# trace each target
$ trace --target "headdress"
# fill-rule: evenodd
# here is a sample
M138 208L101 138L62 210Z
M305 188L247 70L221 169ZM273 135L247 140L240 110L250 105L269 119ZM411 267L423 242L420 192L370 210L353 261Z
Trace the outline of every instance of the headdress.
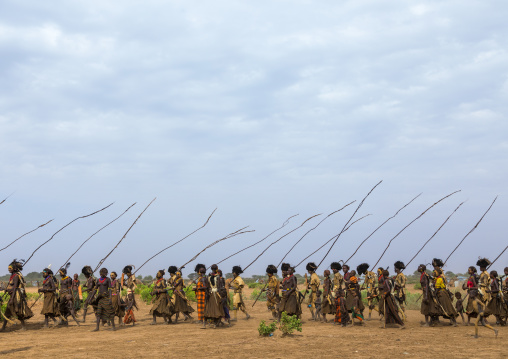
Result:
M179 269L175 266L169 266L168 269L168 273L173 274L175 274L178 270Z
M401 261L397 261L396 263L395 261L394 267L397 269L401 270L405 269L405 266L403 262Z
M266 269L266 273L271 274L276 274L278 270L276 266L275 268L275 265L271 265L273 264L269 265L268 266Z
M130 274L132 273L132 269L136 268L133 266L135 265L128 265L123 268L122 273L126 274Z
M490 260L489 260L486 258L479 258L476 264L477 266L482 267L486 267L491 264Z
M316 264L313 262L309 262L308 264L307 262L306 269L308 271L315 271L317 268Z
M25 260L21 259L19 260L15 259L9 264L10 268L11 266L15 272L19 272L23 270L23 266L25 262Z
M89 266L84 266L82 269L82 274L91 276L93 273L93 271L91 267Z
M434 258L432 262L432 265L435 267L442 267L444 264L442 260L437 258Z
M232 271L232 273L237 273L235 274L240 275L242 272L243 274L243 271L241 267L239 266L233 266Z
M363 263L357 266L357 271L358 275L362 275L366 273L369 267L369 264L367 263Z
M341 266L339 262L332 262L330 266L331 269L334 270L340 270L342 266Z
M60 272L64 275L68 274L67 273L67 270L69 267L71 263L69 261L65 266L59 269L59 273Z
M199 273L201 269L204 269L202 268L206 269L206 266L203 264L197 264L195 267L195 273Z

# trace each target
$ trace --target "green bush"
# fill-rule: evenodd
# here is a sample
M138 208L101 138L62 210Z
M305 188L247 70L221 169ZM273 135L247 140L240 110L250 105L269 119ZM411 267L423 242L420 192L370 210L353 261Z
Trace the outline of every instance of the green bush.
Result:
M248 284L248 288L252 289L257 288L261 285L259 284L261 283L253 282Z
M301 320L297 318L296 314L292 316L289 315L285 312L283 312L279 323L279 329L282 333L282 336L284 336L292 334L295 330L301 332L302 332L302 327Z
M141 300L145 302L147 304L151 304L154 296L152 296L153 286L149 286L141 285L143 286L138 286L139 290L139 294L141 298Z
M414 287L415 290L420 290L422 289L421 284L420 282L419 282L415 284Z
M252 300L256 300L260 292L260 290L258 289L256 289L251 293L250 298ZM265 301L267 300L266 296L266 292L263 292L259 298L258 301Z
M262 322L261 320L259 327L258 326L258 331L260 336L271 336L273 332L277 329L277 324L274 322L267 326L264 320Z

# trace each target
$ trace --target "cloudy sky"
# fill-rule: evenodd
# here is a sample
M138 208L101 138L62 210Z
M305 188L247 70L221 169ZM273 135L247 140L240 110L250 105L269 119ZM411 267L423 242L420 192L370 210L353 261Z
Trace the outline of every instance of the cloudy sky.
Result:
M424 193L371 238L350 263L355 266L364 260L374 265L390 238L432 204L454 190L462 190L434 207L395 240L380 264L393 266L395 260L408 261L461 201L468 200L408 269L412 272L419 262L428 262L434 257L446 257L483 214L497 194L499 198L480 226L451 258L447 269L462 272L481 255L492 259L508 244L505 214L508 209L506 194L508 146L508 39L508 5L503 1L320 1L141 1L107 2L102 1L3 1L0 21L0 197L13 196L0 206L1 241L3 245L52 218L56 220L0 253L5 268L12 258L27 258L33 250L69 221L115 202L110 208L92 217L79 220L61 232L32 258L24 272L38 271L49 264L59 267L81 242L137 201L130 211L87 243L71 262L71 273L88 264L94 266L117 242L148 203L158 197L104 266L119 271L124 264L140 265L146 258L201 226L214 208L218 208L207 227L142 268L144 276L173 264L182 265L206 245L244 226L257 231L224 241L203 254L198 260L209 265L266 236L294 214L298 214L288 225L262 243L223 263L225 273L238 264L247 265L264 247L317 213L327 214L354 200L361 200L376 183L383 180L354 218L372 213L341 236L324 264L348 257L365 237L418 193ZM326 220L297 246L287 260L295 264L342 229L355 210L357 202ZM290 246L321 219L316 218L283 239L247 271L247 275L263 272L267 264L279 261ZM325 253L324 249L310 259L320 262ZM499 261L500 268L508 263L508 254Z

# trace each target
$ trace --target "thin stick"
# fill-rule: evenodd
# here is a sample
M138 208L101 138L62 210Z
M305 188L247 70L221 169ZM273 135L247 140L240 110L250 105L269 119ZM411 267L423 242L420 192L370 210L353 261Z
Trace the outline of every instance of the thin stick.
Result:
M487 268L487 270L495 263L508 248L508 246L498 255L499 256L495 258Z
M127 235L143 214L148 208L156 199L156 196L145 208L139 215L122 237L112 250L100 261L94 270L94 272L98 270L99 268L120 244L126 237Z
M97 211L90 214L75 218L75 219L71 221L61 228L56 232L46 241L36 248L27 260L25 261L24 265L25 267L28 262L39 249L53 239L55 236L57 234L64 229L70 225L74 222L80 219L89 217L94 215L108 208L114 204L114 203L115 202L111 203L107 206Z
M317 228L318 226L332 215L341 211L348 206L355 202L356 201L352 201L341 208L331 213L324 218L314 227L310 229L296 242L281 260L277 266L278 268L284 260L301 240L310 232Z
M424 244L420 249L411 259L405 266L407 268L408 266L416 257L435 236L453 215L465 202L466 201L462 202L455 208L455 209L446 219L441 225L434 233Z
M451 256L458 248L464 241L478 226L485 216L490 210L497 199L498 197L497 195L487 210L482 216L478 222L475 225L463 238L460 242L450 254L446 259L443 265L443 267Z
M456 193L460 192L460 190L453 192L442 198L438 201L433 204L429 207L427 209L414 219L407 225L394 236L389 242L387 246L376 263L370 268L375 268L382 258L390 246L393 240L396 238L406 229L412 224L420 218L428 211L442 201Z
M33 232L42 227L43 227L53 221L53 219L49 221L41 225L40 225L34 229L24 234L17 238L5 247L1 249L0 248L0 252L6 249L16 242L17 241L27 235Z
M269 237L274 233L278 231L284 227L289 223L290 219L296 216L298 216L298 214L297 214L288 218L280 227L273 231L262 239L253 244L252 244L245 248L231 255L216 263L217 265L234 256L258 244L262 242Z
M240 235L245 233L254 232L254 230L246 231L242 231L245 229L249 227L250 226L246 226L219 239L207 246L179 268L180 270L186 266L188 264L193 261L200 255L208 249L224 240Z
M0 206L2 204L16 192L13 192L4 199L0 202Z
M336 243L340 237L344 230L354 217L358 211L362 206L364 202L367 198L374 190L378 185L382 183L382 181L379 181L368 193L362 200L356 209L353 214L343 227L342 231L338 234L336 238L332 244L323 258L319 263L317 267L319 267L323 262L329 254Z
M148 262L163 252L177 244L181 242L190 236L206 226L213 215L217 208L212 211L212 212L206 221L203 225L179 240L178 241L163 249L148 259L132 274L134 274L140 269Z
M321 246L297 264L297 265L293 267L296 268L300 265L306 260L313 255L323 248L334 239L338 237L340 235L345 232L352 226L356 223L365 218L371 215L372 214L368 214L352 222L351 224L338 234L332 237L328 240Z
M348 263L366 241L383 226L389 221L395 217L404 209L408 206L422 194L423 193L420 193L396 212L393 216L390 217L386 220L372 232L369 236L364 239L355 251L344 263Z
M305 223L314 218L321 215L322 214L317 214L308 218L299 226L290 231L273 242L266 247L250 264L246 266L243 270L245 272L247 268L248 268L262 256L270 247L278 242L282 239L298 229L305 225Z
M135 203L132 204L132 205L128 207L125 211L113 220L104 226L94 233L84 241L72 255L65 261L63 265L58 268L62 268L67 263L68 263L73 256L93 237L101 231L117 220L121 217L135 205L137 204Z

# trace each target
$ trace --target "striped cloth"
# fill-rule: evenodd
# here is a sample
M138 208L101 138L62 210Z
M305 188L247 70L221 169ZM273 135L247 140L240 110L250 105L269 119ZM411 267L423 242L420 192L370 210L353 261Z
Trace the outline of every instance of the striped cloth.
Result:
M205 291L199 290L200 288L204 288L204 285L201 278L197 281L196 288L197 288L196 293L197 306L198 320L201 321L205 319L204 315L205 307Z

